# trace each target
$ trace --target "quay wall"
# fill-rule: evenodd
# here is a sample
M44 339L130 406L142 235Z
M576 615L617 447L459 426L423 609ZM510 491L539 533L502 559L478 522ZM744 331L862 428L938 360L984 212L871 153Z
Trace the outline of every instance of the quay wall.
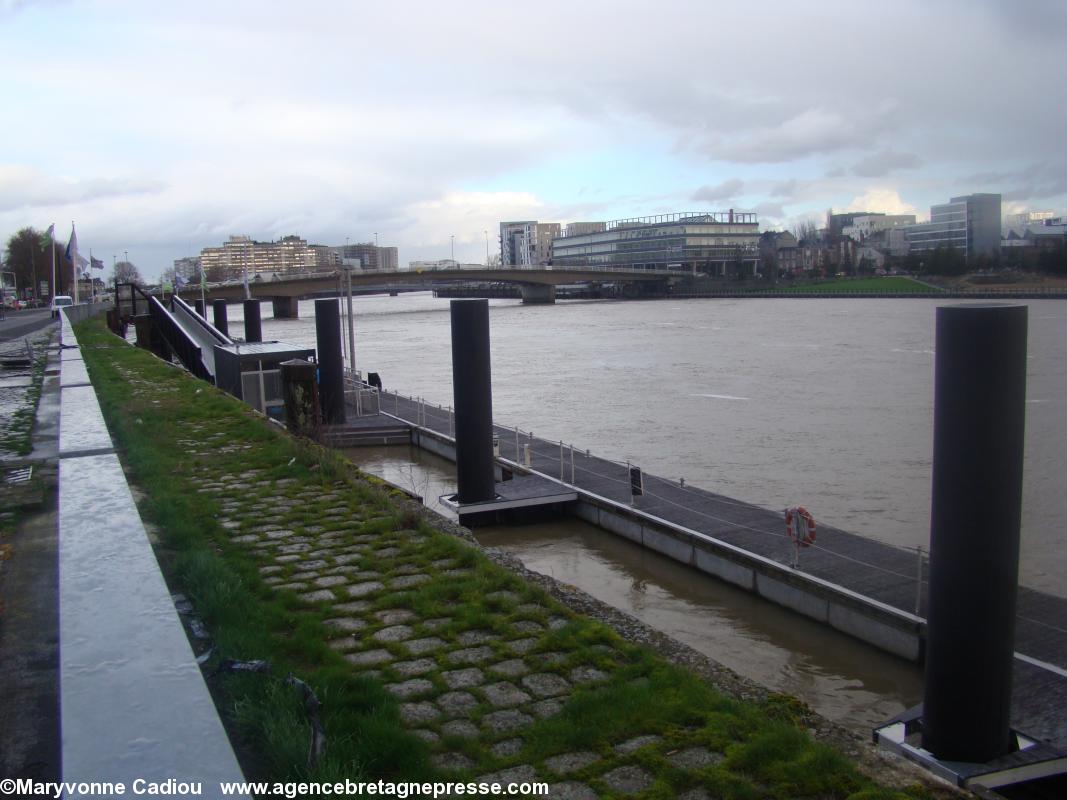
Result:
M572 512L582 520L766 599L909 661L920 662L924 654L925 620L837 585L721 541L707 535L658 518L640 510L594 494L579 487L573 487L579 498ZM448 460L455 461L455 444L452 438L427 428L414 426L411 435L411 444ZM505 466L519 474L533 473L558 482L553 476L537 472L507 459L497 458L498 471Z

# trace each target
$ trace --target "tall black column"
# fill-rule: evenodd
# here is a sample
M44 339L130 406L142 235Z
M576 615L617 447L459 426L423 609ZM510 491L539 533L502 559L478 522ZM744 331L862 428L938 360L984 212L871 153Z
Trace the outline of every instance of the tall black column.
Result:
M213 321L214 327L224 335L228 336L227 302L223 299L217 299L212 302L213 312Z
M940 759L981 763L1003 755L1014 749L1009 727L1022 491L1027 331L1026 306L986 305L937 308L930 582L926 654L922 746Z
M195 305L195 310L198 315L202 318L206 320L206 314L205 301L201 299L197 299L194 301Z
M262 331L260 301L255 299L246 299L243 303L245 335L246 342L262 342Z
M490 500L495 497L492 420L492 405L489 334L488 301L483 299L455 300L450 302L458 498L460 504Z
M343 359L341 340L341 331L338 299L322 299L315 302L317 356L319 365L319 394L323 421L328 424L344 423L346 419L344 398Z

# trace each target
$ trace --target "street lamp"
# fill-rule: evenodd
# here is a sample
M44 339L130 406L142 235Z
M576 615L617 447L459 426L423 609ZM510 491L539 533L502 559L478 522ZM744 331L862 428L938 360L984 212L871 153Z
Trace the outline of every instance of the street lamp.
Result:
M486 248L486 263L487 269L489 266L489 246L488 231L484 230L483 232L485 236Z
M454 242L455 236L450 234L451 244L451 254L452 266L455 267L456 263L455 264L454 249Z

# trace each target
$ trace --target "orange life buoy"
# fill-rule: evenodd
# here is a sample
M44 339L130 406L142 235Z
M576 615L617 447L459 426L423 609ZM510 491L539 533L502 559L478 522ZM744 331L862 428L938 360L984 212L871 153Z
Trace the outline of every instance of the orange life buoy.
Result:
M811 513L805 507L797 506L785 509L785 522L788 534L792 540L801 546L808 546L816 541L816 523ZM803 531L799 530L800 524L794 525L795 521L803 524Z

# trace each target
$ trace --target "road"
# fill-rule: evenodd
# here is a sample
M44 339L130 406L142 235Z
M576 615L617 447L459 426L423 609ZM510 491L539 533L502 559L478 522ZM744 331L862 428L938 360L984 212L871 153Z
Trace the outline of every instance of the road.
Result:
M0 343L8 342L26 336L39 330L54 322L49 308L43 309L32 309L16 310L6 309L5 317L0 322Z

